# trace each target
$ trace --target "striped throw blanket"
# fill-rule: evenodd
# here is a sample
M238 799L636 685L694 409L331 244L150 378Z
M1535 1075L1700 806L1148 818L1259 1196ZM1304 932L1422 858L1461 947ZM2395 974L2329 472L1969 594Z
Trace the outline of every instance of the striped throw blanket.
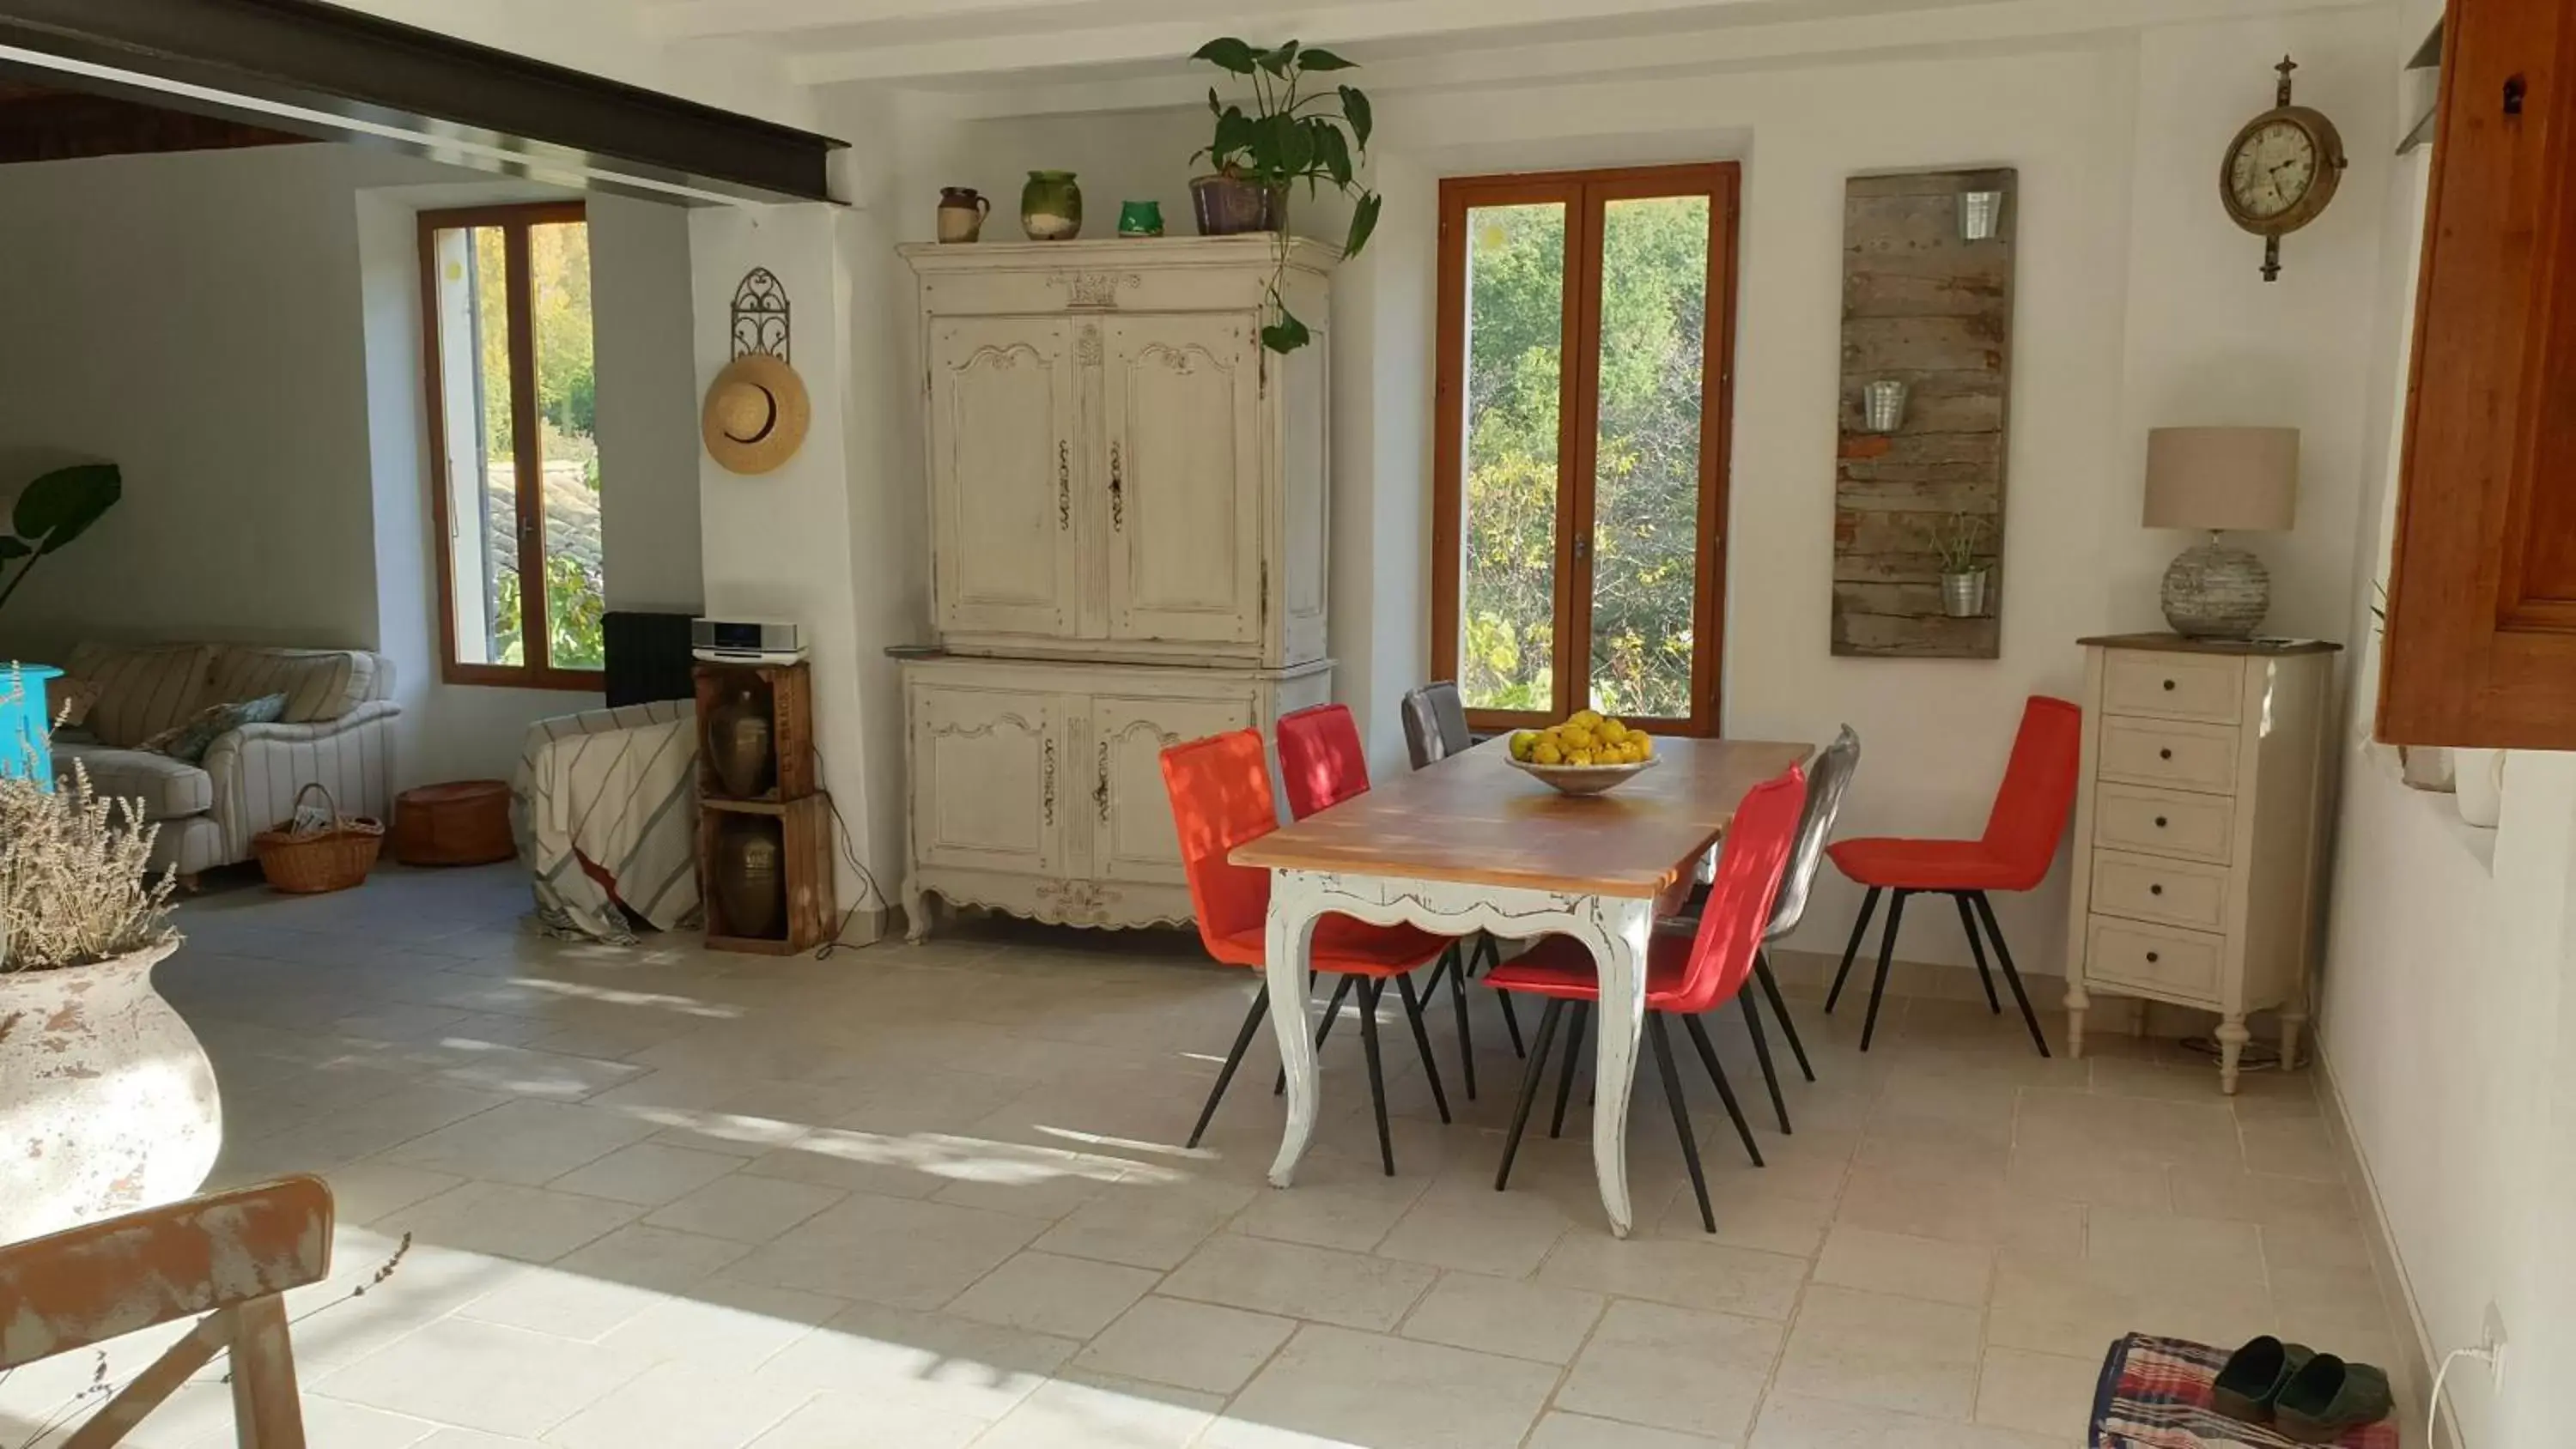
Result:
M2212 1384L2228 1358L2228 1350L2185 1340L2133 1333L2112 1344L2098 1384L2087 1449L2300 1449L2300 1445L2267 1427L2248 1425L2225 1417L2212 1408ZM2399 1449L2399 1429L2392 1419L2354 1429L2337 1443L2336 1449Z
M664 931L695 924L702 899L696 873L696 729L691 701L666 701L587 712L540 721L530 727L514 782L522 861L529 867L539 923L552 935L627 944L637 940L627 912Z

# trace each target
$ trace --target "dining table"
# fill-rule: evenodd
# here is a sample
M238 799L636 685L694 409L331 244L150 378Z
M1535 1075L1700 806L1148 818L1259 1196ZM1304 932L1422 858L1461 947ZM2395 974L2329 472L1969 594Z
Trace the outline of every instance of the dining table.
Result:
M1566 935L1588 947L1600 975L1592 1156L1611 1230L1624 1238L1634 1225L1626 1168L1626 1127L1645 997L1647 948L1658 916L1670 913L1707 874L1723 832L1748 789L1808 759L1814 748L1806 743L1659 737L1653 764L1606 794L1567 796L1517 767L1500 737L1382 784L1232 850L1232 863L1270 871L1265 962L1271 1017L1287 1076L1287 1125L1268 1179L1286 1189L1311 1141L1321 1102L1308 977L1309 944L1318 918L1331 913L1458 938L1482 932L1507 941Z

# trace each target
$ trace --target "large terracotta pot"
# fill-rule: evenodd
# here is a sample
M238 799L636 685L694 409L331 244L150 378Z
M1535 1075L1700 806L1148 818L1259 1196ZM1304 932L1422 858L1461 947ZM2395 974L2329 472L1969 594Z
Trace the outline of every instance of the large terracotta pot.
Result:
M89 1220L171 1202L195 1192L211 1171L221 1146L221 1112L214 1072L206 1053L183 1019L152 989L151 970L176 943L86 967L0 973L0 1243L43 1235Z

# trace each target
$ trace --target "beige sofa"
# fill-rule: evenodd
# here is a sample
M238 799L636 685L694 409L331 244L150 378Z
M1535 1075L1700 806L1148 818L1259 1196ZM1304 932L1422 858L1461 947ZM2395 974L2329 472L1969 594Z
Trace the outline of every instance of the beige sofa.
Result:
M218 644L125 645L91 642L76 647L64 668L100 691L84 723L96 743L57 739L54 752L58 773L80 760L101 792L141 801L145 816L161 825L153 863L174 866L183 876L252 858L251 837L289 817L296 794L309 782L325 784L344 813L385 819L391 814L397 716L392 661L364 651L282 649ZM209 705L245 701L277 693L288 696L280 722L249 725L215 739L199 766L135 747Z

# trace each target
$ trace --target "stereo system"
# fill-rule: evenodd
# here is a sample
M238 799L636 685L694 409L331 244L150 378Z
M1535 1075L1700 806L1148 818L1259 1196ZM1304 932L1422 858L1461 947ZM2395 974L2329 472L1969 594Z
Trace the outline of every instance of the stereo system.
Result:
M792 622L700 618L691 620L692 653L698 660L722 663L778 665L804 661L807 651L800 627Z

